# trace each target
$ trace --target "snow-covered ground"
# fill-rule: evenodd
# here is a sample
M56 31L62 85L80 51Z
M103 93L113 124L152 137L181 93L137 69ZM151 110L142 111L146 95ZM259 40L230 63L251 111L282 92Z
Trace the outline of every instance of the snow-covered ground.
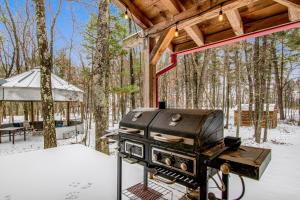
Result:
M256 199L260 200L281 199L297 199L300 185L300 175L299 166L300 162L298 156L300 152L300 126L292 125L279 122L277 128L269 130L268 142L257 145L253 139L253 128L241 127L240 134L244 145L254 146L258 146L272 149L272 159L267 169L263 175L260 181L246 179L246 192L243 199ZM93 180L76 180L77 175L80 174L80 177L90 177L102 171L101 167L97 168L91 167L89 171L83 167L84 172L80 171L76 172L71 168L77 169L78 166L74 167L74 164L70 163L69 167L61 167L60 173L62 173L63 178L57 177L57 183L50 183L59 185L55 187L50 186L51 192L57 195L52 197L47 199L77 199L92 200L100 197L97 192L105 189L101 186L103 179L95 175ZM8 187L7 180L3 179L3 173L7 177L12 177L17 176L25 184L25 177L29 184L19 190L33 190L31 186L31 180L28 176L28 174L24 175L14 172L23 166L5 166L8 168L4 170L1 166L3 162L16 158L26 157L28 155L34 155L33 152L26 154L18 154L23 152L32 151L43 149L43 140L42 136L28 136L27 141L23 141L21 136L16 136L15 146L8 142L8 138L2 138L3 143L0 144L0 179L0 200L15 199L28 200L21 197L19 198L10 191L16 191ZM239 196L241 190L240 179L235 175L231 175L230 180L230 198L232 199ZM92 183L94 189L88 189L79 194L80 190L72 193L70 189L78 183L84 185ZM30 198L30 200L41 199L46 199L48 193L43 190L39 191L34 190L39 198ZM234 126L231 117L229 129L225 131L225 135L235 135L236 130ZM94 149L94 128L92 127L88 141L90 149ZM76 143L75 137L70 139L57 141L59 146ZM132 172L132 180L136 180L137 174L141 176L142 170L139 166L135 166L137 173ZM74 156L77 156L79 161L88 162L80 153L74 152ZM113 154L107 160L115 166L115 155ZM174 191L174 199L181 195L177 186ZM65 170L72 172L64 181L60 179L65 178L63 174ZM57 187L61 186L61 181L67 186L65 187ZM21 160L26 165L26 158ZM214 187L214 183L210 183L210 187ZM81 137L80 135L76 140L80 141ZM43 161L36 161L38 168L38 163ZM35 171L28 170L34 174ZM113 144L111 150L114 151ZM58 191L51 190L56 188ZM59 153L55 154L59 157ZM59 170L55 170L57 173Z

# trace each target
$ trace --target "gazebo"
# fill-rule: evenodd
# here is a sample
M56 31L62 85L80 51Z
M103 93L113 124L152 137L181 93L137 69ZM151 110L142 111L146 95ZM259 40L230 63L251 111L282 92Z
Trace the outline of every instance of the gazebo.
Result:
M9 78L0 81L0 101L21 102L31 102L31 110L30 115L31 124L37 124L34 119L34 102L41 102L40 86L41 74L39 68L35 68L25 72ZM64 80L56 75L52 73L51 76L53 99L56 102L67 102L66 126L72 126L70 119L70 103L74 102L80 103L81 121L82 123L83 119L83 104L82 106L84 92L80 89ZM41 122L39 126L40 127L42 126Z

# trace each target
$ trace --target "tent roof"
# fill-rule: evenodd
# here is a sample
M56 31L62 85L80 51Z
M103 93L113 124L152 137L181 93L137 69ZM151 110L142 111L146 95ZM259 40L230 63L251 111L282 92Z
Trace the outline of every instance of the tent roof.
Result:
M39 68L35 68L25 72L9 78L5 79L0 86L1 90L0 95L2 100L11 101L41 101L40 88L41 73ZM52 89L53 93L53 97L54 101L83 101L83 91L75 86L62 79L56 75L52 73L51 76Z
M10 87L29 88L40 88L40 81L41 77L40 70L39 68L35 68L33 69L25 72L9 78L5 79L7 82L1 85L3 87ZM57 89L73 91L79 92L83 92L82 90L64 80L56 75L52 73L51 76L52 89Z

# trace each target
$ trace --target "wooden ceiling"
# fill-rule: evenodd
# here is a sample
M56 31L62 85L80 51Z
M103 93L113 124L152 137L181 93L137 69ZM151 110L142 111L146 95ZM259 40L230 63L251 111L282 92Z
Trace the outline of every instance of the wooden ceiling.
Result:
M184 50L241 35L261 30L293 21L300 21L300 0L113 0L116 5L125 11L127 9L130 17L143 29L143 35L156 38L158 42L164 42L168 48L175 52ZM224 19L221 21L218 20L219 13L222 8ZM176 25L179 30L179 36L175 38L174 33ZM132 45L132 41L128 42Z

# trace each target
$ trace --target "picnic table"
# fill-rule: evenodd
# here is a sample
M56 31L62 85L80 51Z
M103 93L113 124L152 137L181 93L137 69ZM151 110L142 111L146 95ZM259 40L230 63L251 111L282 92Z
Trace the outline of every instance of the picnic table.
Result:
M24 127L7 127L5 128L0 128L0 142L1 144L1 139L2 135L8 134L9 136L9 141L11 141L11 136L12 138L12 142L14 145L15 139L15 135L18 133L23 132L24 137L24 141L26 141L26 132Z

